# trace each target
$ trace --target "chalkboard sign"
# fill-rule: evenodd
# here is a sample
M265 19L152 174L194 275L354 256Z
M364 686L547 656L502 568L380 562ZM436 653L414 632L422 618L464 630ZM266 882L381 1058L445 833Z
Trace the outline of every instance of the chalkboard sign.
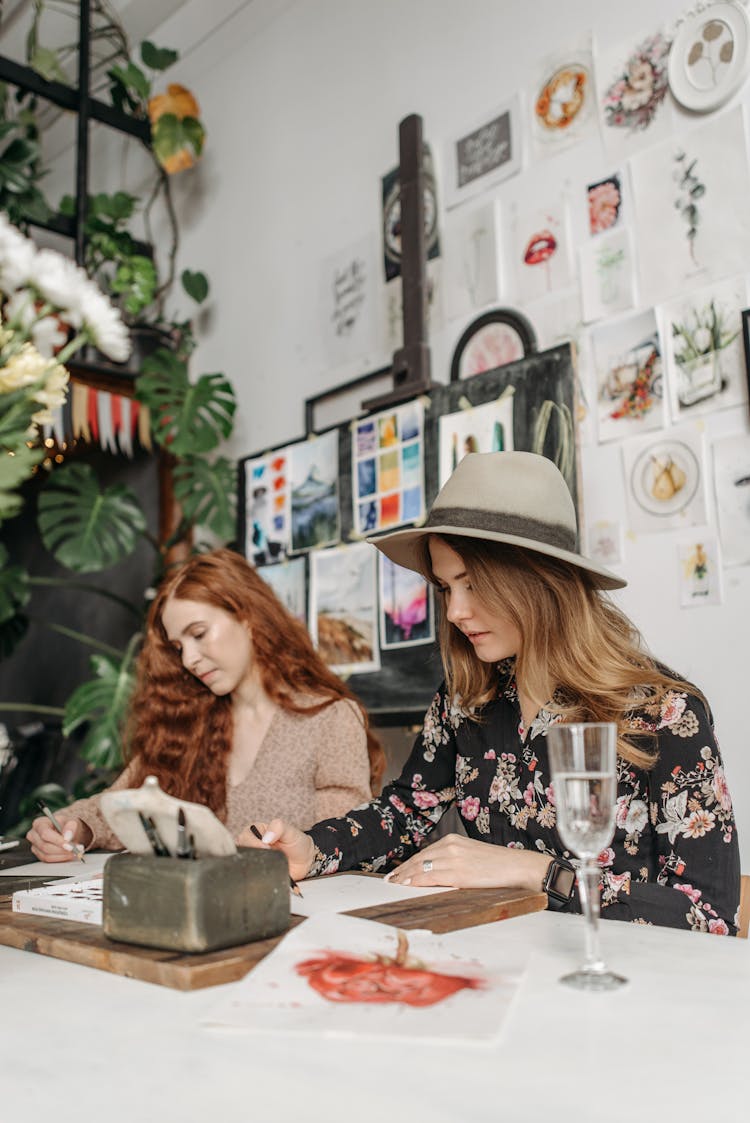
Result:
M578 510L579 484L575 441L576 377L571 345L566 344L462 381L434 388L425 400L424 447L425 497L428 508L440 488L439 440L440 418L466 408L495 401L503 395L512 395L512 447L516 450L539 452L555 462L565 477ZM349 676L348 683L366 705L376 726L419 723L443 675L436 643L398 649L385 649L380 652L381 670ZM352 447L351 423L337 426L339 468L338 495L341 542L358 537L353 524ZM249 557L253 547L248 548L248 506L252 484L246 481L246 464L263 454L256 453L239 461L238 538Z

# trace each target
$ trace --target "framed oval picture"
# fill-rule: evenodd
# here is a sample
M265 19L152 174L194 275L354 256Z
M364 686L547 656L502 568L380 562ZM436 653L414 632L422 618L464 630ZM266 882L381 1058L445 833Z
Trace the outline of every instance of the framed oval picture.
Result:
M668 63L669 85L676 100L687 109L699 112L708 112L724 104L741 86L747 78L750 67L750 18L747 11L742 5L724 0L719 0L686 15L677 30L670 52Z
M503 308L499 308L484 313L471 322L460 337L455 349L451 366L451 381L458 381L503 366L532 354L536 351L536 337L532 325L519 311Z

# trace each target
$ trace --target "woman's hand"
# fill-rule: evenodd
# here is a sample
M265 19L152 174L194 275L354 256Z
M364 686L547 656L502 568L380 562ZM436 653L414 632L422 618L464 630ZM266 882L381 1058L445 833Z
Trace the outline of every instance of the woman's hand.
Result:
M252 829L248 827L236 839L237 844L241 846L278 850L286 856L289 866L290 876L296 881L303 880L309 872L314 860L314 843L307 834L277 818L268 824L260 823L253 824L261 836L260 840L254 836Z
M79 819L68 819L61 822L63 834L59 833L46 817L42 816L34 820L31 828L26 836L31 845L32 851L41 862L69 862L76 858L76 847L86 848L92 841L93 835L89 827Z
M550 860L548 855L477 841L458 834L449 834L410 858L386 876L387 880L397 883L418 886L447 886L459 888L521 888L539 892Z

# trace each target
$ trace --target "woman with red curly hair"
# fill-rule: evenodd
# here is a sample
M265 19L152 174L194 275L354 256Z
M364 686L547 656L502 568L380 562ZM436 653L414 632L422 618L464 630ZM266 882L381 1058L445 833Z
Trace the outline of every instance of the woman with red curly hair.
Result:
M232 550L222 549L193 557L161 586L150 608L126 737L128 764L112 788L137 787L151 774L171 796L209 806L236 837L254 820L280 816L303 829L366 801L378 787L386 758L369 728L365 709L317 654L303 625L291 616L255 569ZM43 861L69 861L80 848L120 849L121 844L103 819L97 796L76 802L56 814L64 829L61 837L45 818L35 820L28 835L34 854Z

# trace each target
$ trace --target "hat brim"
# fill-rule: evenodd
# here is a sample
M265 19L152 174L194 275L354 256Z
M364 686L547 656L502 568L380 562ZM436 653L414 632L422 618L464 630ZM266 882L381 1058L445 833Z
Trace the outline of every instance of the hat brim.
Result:
M590 575L596 587L607 590L623 588L627 585L627 581L579 554L529 539L507 534L478 529L462 528L446 525L435 525L428 528L412 528L366 539L399 566L421 573L419 546L423 539L431 535L447 535L499 542L517 546L535 553L556 558L569 563L586 572Z

